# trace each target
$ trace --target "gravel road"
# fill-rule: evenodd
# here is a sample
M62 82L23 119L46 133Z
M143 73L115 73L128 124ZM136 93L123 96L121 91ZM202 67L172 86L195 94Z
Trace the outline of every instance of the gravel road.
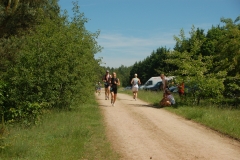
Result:
M118 94L116 103L114 107L110 104L110 100L104 100L104 92L100 96L96 95L96 97L103 114L106 126L107 136L112 144L113 148L121 155L121 159L126 160L145 160L149 159L158 160L193 160L197 159L206 160L240 160L240 142L227 137L203 126L170 113L163 108L155 108L143 101L139 100L135 101L131 96L119 93Z

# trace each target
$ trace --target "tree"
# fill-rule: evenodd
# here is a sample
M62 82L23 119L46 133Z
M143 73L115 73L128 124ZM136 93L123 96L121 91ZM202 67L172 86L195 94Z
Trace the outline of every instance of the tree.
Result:
M215 73L210 72L213 66L213 56L202 56L201 51L201 47L205 39L205 38L199 39L198 35L193 25L192 31L190 33L191 38L188 40L192 42L188 42L185 39L185 35L180 33L180 38L174 37L178 44L190 44L183 52L183 49L174 51L171 53L166 61L168 63L177 65L178 70L171 72L176 75L178 81L184 79L185 83L191 90L192 95L199 105L200 100L205 98L220 99L222 96L222 92L224 91L224 87L223 83L226 72L222 71ZM183 48L179 45L178 48Z
M226 90L225 95L229 96L235 99L240 97L240 49L239 51L240 45L240 24L236 24L238 21L239 16L235 21L235 23L230 19L226 19L222 18L221 21L226 24L223 29L218 41L215 46L219 49L218 56L217 54L216 58L218 61L217 65L219 65L215 68L215 72L223 70L227 71L227 77L225 82Z
M97 45L96 39L100 32L92 33L85 29L84 25L87 21L83 14L79 12L76 2L74 5L74 12L75 14L71 22L69 21L66 15L61 16L55 13L56 17L47 17L43 19L41 24L35 27L35 31L21 36L10 36L8 39L12 41L6 41L6 38L2 38L7 42L14 42L14 44L20 46L17 51L15 64L7 65L7 68L1 79L6 83L7 87L6 91L8 96L4 100L3 104L5 119L8 120L12 119L17 120L30 120L26 122L29 122L36 119L43 107L54 108L60 108L71 109L78 106L79 103L87 103L94 90L94 83L97 78L96 72L99 67L99 60L94 59L94 54L101 51L101 47Z

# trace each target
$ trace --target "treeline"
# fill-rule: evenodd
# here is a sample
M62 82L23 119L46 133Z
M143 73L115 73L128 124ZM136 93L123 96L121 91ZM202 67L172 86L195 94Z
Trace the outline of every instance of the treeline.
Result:
M200 100L206 99L212 103L226 103L235 106L239 106L240 98L240 23L239 25L240 15L236 20L221 18L223 25L214 26L205 33L203 29L192 27L189 39L185 35L184 30L180 30L180 35L174 37L176 42L175 47L171 50L165 47L161 47L151 53L152 54L144 59L144 60L137 62L132 66L126 81L130 82L135 72L144 84L150 77L159 76L161 72L168 76L176 76L175 83L179 83L183 80L190 90L188 96L199 105Z
M94 55L102 49L96 42L99 32L93 33L87 31L84 25L88 21L79 10L79 6L75 2L73 8L74 16L70 19L66 12L62 14L56 0L34 0L15 1L5 0L0 2L0 88L0 111L2 122L22 122L27 126L37 122L39 117L44 109L65 109L69 110L78 106L77 104L87 103L89 99L89 95L92 95L94 88L93 86L101 71L101 59L95 59Z

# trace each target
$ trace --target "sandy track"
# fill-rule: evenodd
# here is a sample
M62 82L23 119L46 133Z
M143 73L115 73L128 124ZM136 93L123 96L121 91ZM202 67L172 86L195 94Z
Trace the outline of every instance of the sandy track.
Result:
M117 101L114 107L110 105L110 100L104 100L104 92L100 96L96 96L100 107L101 107L105 122L106 123L107 135L114 149L121 155L121 159L128 160L144 160L148 159L161 160L192 160L196 159L217 160L240 160L240 143L234 140L217 133L214 131L196 123L187 120L177 116L163 109L152 108L148 103L140 100L134 101L131 96L119 93Z

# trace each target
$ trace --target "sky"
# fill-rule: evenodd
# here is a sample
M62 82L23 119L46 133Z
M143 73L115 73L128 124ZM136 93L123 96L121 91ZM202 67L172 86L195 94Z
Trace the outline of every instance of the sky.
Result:
M102 62L101 66L117 68L123 65L124 66L128 67L137 62L142 61L159 48L164 47L172 50L176 43L173 36L179 36L180 30L183 29L186 36L188 38L192 27L203 29L205 34L212 26L223 25L220 21L221 18L230 18L234 21L240 14L240 0L77 0L78 4L80 7L80 11L89 21L85 24L85 28L89 31L93 33L100 31L100 35L96 40L101 47L103 47L102 51L94 55L96 59L102 58ZM59 4L62 10L66 10L70 17L73 15L72 10L73 5L72 0L59 0L58 4Z

